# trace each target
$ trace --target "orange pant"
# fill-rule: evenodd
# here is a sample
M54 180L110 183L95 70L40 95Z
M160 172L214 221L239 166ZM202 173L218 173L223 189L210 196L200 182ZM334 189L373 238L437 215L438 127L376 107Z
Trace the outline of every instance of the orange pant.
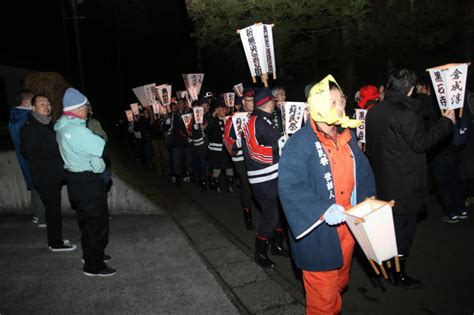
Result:
M337 228L342 250L343 258L343 264L341 268L335 270L315 272L309 271L303 271L303 277L306 294L306 314L338 314L341 312L342 304L340 293L342 289L348 285L350 268L355 241L351 233L346 224L342 224Z

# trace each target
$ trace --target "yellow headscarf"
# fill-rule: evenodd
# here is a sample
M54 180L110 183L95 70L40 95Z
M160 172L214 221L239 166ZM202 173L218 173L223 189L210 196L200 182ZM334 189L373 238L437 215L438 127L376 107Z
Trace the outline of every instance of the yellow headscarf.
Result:
M351 119L344 113L342 117L337 115L336 109L331 107L329 82L333 82L340 89L338 84L332 75L328 75L322 80L313 86L310 91L308 96L309 112L312 119L316 122L323 122L330 125L334 124L339 125L344 128L355 128L361 125L362 121Z

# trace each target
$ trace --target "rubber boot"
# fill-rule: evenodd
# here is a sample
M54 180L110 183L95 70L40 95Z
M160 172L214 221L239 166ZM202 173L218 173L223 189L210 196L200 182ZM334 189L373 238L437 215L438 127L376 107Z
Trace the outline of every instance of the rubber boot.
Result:
M226 176L227 184L227 189L229 193L233 193L234 191L234 185L233 176Z
M396 272L395 268L393 267L389 269L389 273L392 284L393 284L400 287L408 289L414 289L421 288L422 286L422 282L407 275L405 271L406 267L406 258L399 258L400 266L400 272Z
M263 240L257 237L256 239L255 248L255 262L259 265L264 268L273 268L276 264L268 258L268 254L267 253L270 242L267 240Z
M252 213L250 208L243 208L243 214L244 222L245 226L248 231L252 231L255 230L255 227L252 220Z
M208 190L208 185L209 187L208 181L209 180L205 177L200 177L201 192L207 192Z
M275 231L274 234L273 238L271 240L271 249L272 255L282 256L285 257L289 257L290 255L289 251L283 247L284 234L283 231Z
M217 194L221 194L222 193L222 189L220 185L220 181L219 178L212 177L212 185L213 189L215 189L217 193Z

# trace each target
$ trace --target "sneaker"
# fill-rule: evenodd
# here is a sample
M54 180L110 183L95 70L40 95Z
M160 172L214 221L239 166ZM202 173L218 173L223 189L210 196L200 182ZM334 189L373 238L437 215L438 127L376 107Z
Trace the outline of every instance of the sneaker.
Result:
M104 263L106 263L112 260L112 259L111 255L109 255L105 254L103 260ZM83 264L85 263L84 258L81 258L81 260Z
M189 176L187 176L183 178L183 182L188 182L188 184L191 180Z
M447 216L446 216L444 220L445 222L450 223L458 223L459 221L459 219L457 215L452 214Z
M106 267L96 272L93 272L83 271L84 275L88 276L97 277L106 277L113 276L116 272L116 270L112 268L108 267Z
M34 224L38 224L38 217L37 216L33 216L32 221Z
M50 246L48 247L50 251L55 252L63 252L74 251L77 247L76 245L72 244L68 243L70 244L63 243L65 244L55 247Z
M465 210L463 210L457 213L457 217L460 219L467 219L469 217L467 211Z
M38 222L37 227L42 228L46 228L47 226L47 224L45 223L39 223Z
M174 176L171 177L171 182L174 183L176 183L176 177Z

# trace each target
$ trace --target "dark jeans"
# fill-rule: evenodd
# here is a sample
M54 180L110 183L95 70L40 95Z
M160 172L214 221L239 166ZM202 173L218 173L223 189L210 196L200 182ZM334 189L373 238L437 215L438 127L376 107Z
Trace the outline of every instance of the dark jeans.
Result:
M190 147L174 147L173 150L173 158L172 162L173 166L173 172L176 176L180 177L184 177L188 172L189 174L192 168L192 163L191 152Z
M460 160L456 154L453 154L445 156L439 156L433 159L431 164L432 168L431 169L433 181L438 199L442 206L445 215L448 216L464 209L465 208L466 186L466 182L460 178L460 172L459 170Z
M193 146L191 150L192 152L192 157L193 171L194 175L201 177L206 177L208 173L207 156L207 149L206 145L202 145L195 147Z
M271 239L273 236L274 229L281 229L282 227L280 219L280 205L277 192L277 180L273 180L271 181L257 184L251 186L253 192L256 200L257 200L262 210L256 230L257 237L264 239Z
M48 245L52 247L57 247L63 245L62 232L61 196L61 191L63 183L63 178L35 178L34 182L38 192L45 207L45 213L47 228L47 233Z
M393 214L396 238L398 253L399 255L408 256L415 234L418 215L416 214L409 214L405 215Z
M109 226L108 207L104 183L99 174L95 174L91 172L72 173L68 171L67 178L68 192L72 207L76 211L81 232L81 243L85 262L84 267L84 271L90 272L94 273L106 267L103 261L105 248L108 244Z

